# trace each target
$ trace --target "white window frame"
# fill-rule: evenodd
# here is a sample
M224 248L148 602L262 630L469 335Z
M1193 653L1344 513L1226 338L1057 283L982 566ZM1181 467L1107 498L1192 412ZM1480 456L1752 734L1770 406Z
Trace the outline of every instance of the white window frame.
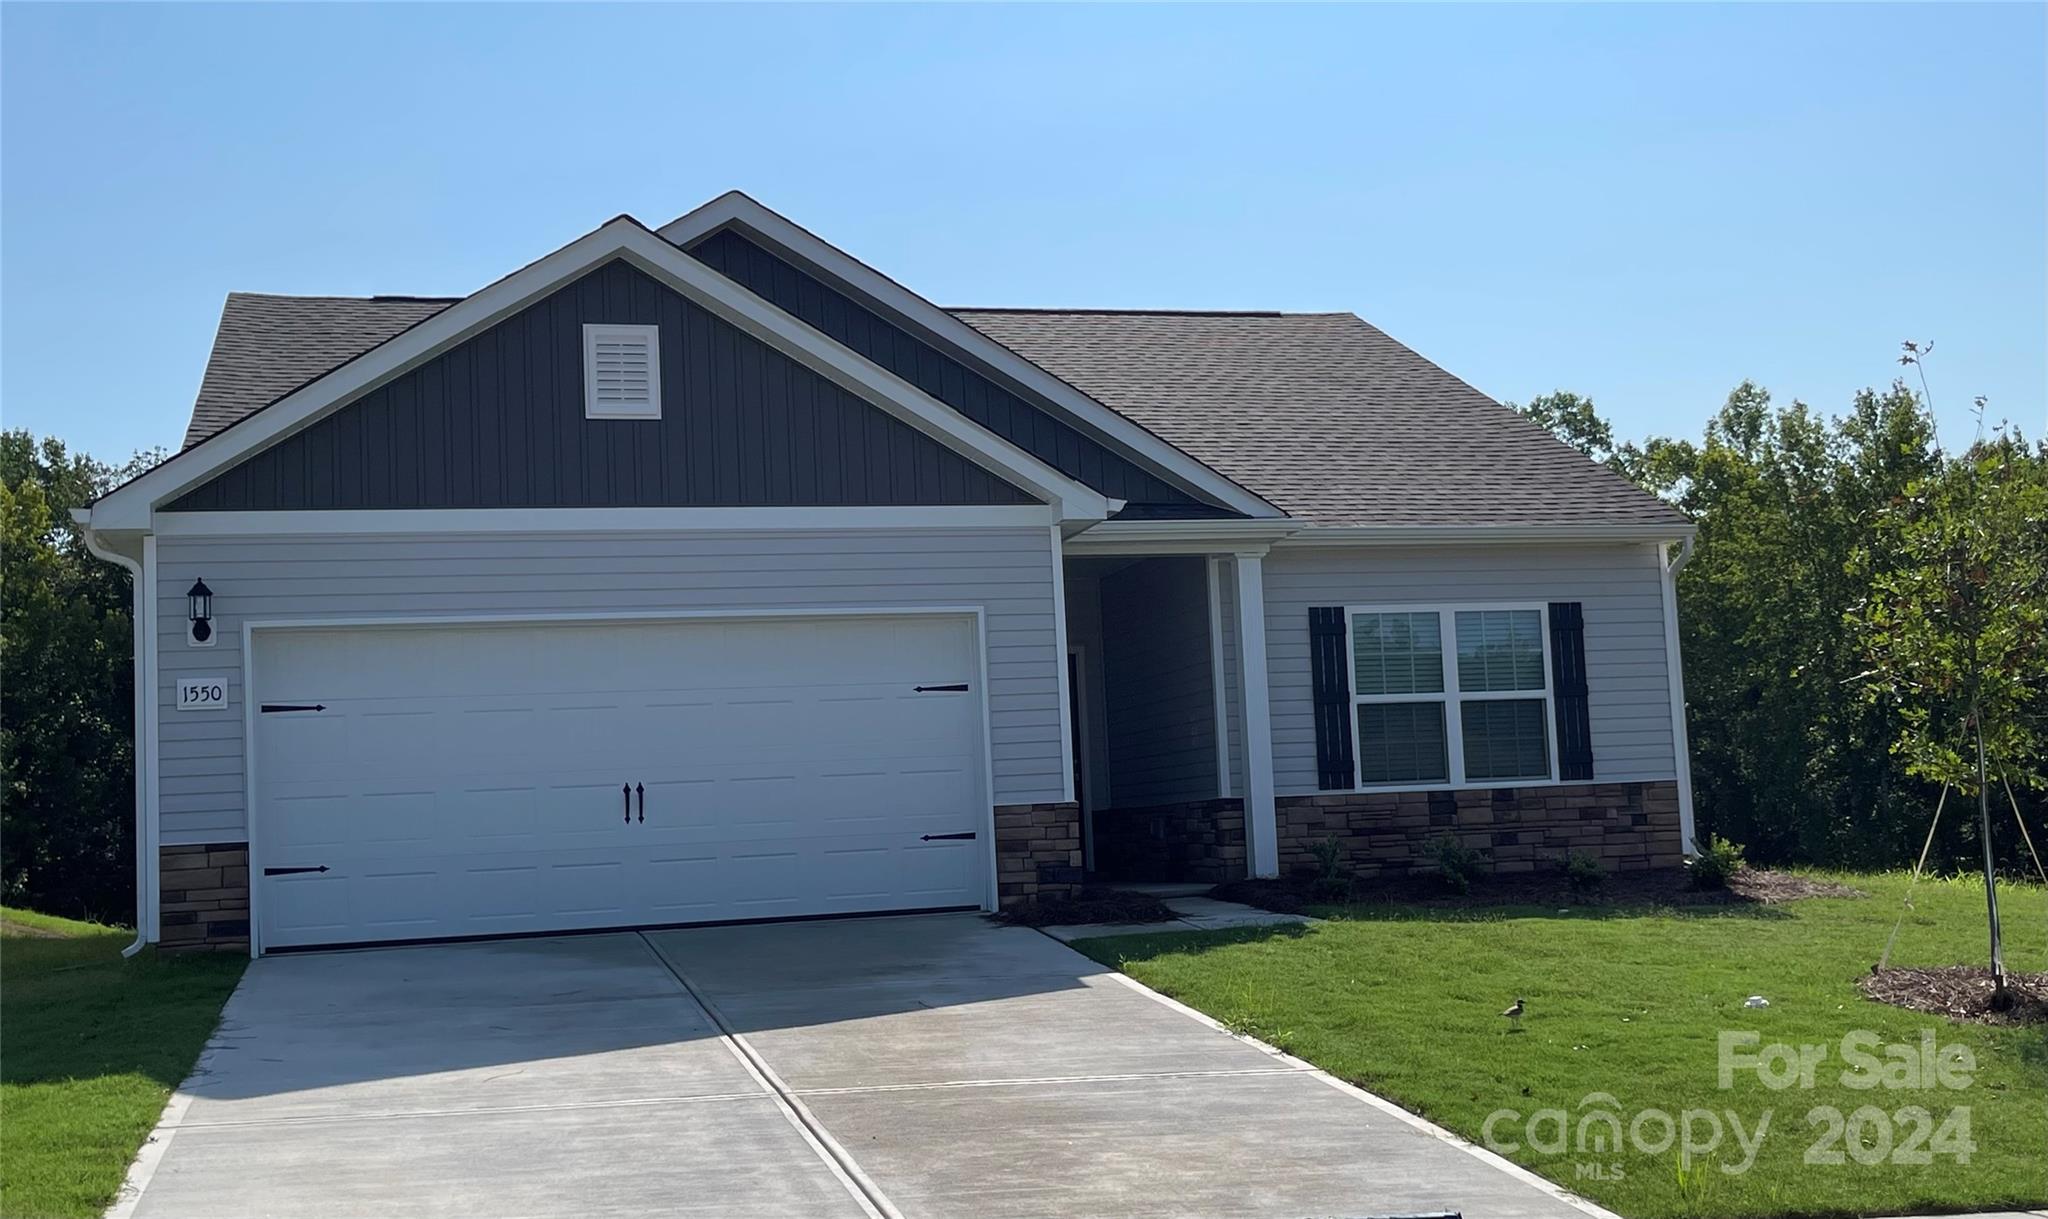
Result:
M1351 688L1348 729L1353 747L1354 791L1425 791L1553 785L1559 783L1550 623L1547 604L1539 602L1475 602L1346 606L1345 656L1347 683ZM1443 691L1366 695L1356 690L1355 618L1359 615L1436 613L1439 620ZM1404 781L1366 784L1362 774L1362 755L1357 708L1364 704L1435 702L1442 704L1445 724L1448 782ZM1539 615L1543 686L1541 690L1488 691L1460 692L1457 682L1457 612L1533 610ZM1541 776L1470 780L1465 775L1461 703L1500 700L1541 700L1547 771Z
M662 417L662 399L660 359L660 327L653 324L599 324L587 323L582 326L585 397L585 415L586 419L657 420ZM649 404L643 407L599 406L596 379L596 349L599 342L614 338L630 338L645 342L649 356Z

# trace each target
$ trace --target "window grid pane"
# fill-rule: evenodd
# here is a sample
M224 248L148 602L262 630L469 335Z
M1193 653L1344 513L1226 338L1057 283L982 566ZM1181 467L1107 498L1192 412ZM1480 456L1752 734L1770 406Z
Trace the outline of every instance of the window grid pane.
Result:
M1364 703L1357 706L1361 782L1368 785L1408 782L1448 782L1448 765L1444 707L1442 702Z
M1484 611L1458 611L1455 615L1459 691L1467 692L1538 690L1545 689L1541 613L1537 610L1488 610Z
M1441 692L1444 688L1441 632L1439 618L1435 612L1414 613L1371 613L1354 615L1352 624L1354 641L1355 689L1358 695L1374 695Z
M1465 772L1467 780L1548 778L1549 772L1548 747L1544 722L1543 699L1466 701L1460 707Z

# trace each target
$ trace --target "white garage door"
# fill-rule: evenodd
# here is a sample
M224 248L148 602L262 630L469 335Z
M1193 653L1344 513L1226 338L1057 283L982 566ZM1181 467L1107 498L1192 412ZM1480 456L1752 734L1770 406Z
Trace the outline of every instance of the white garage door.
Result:
M264 948L704 921L983 905L992 873L975 625L963 616L901 616L615 624L259 631L254 639L256 852L260 943Z

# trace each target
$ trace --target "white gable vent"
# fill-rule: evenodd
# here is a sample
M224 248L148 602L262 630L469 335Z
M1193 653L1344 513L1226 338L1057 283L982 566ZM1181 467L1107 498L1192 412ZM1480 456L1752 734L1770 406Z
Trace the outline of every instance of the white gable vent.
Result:
M658 325L607 325L585 324L583 329L587 419L658 419L661 415Z

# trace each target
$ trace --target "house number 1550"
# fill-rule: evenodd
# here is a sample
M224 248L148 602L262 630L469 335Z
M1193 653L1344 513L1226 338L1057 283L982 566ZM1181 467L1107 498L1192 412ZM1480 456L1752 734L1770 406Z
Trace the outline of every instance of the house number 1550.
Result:
M191 676L178 678L176 689L176 709L180 711L203 710L227 706L228 679L221 676Z

